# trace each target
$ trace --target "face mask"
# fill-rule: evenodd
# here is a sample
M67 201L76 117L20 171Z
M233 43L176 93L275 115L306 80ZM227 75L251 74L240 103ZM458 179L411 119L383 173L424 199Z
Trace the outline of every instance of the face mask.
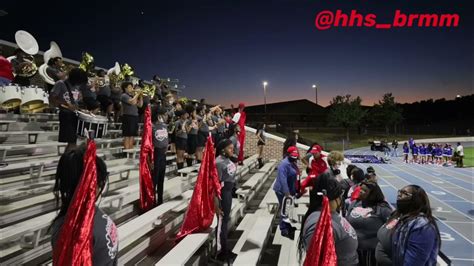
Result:
M288 159L291 163L292 161L292 163L297 161L297 158L293 158L290 156L289 155Z
M413 208L413 204L411 200L402 200L398 199L397 202L397 210L402 214L406 214L410 212Z
M335 167L331 166L331 169L333 173L335 176L340 175L341 171L337 168L340 168L336 166Z

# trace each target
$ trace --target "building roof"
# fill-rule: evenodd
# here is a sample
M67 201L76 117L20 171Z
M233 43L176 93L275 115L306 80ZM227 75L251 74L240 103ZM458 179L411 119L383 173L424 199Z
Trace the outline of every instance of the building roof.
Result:
M282 102L272 103L267 103L267 112L275 114L300 114L304 113L309 114L323 114L327 111L325 108L313 102L306 99L295 100ZM247 106L245 109L246 113L265 113L265 105L261 105Z

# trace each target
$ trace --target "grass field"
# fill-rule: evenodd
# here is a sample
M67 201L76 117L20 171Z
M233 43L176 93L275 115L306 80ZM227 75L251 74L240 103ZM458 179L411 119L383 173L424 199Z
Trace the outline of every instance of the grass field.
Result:
M400 141L407 140L412 137L416 140L417 139L439 138L448 137L452 136L428 135L386 135L382 134L378 135L365 135L351 134L349 144L345 139L345 134L325 133L301 132L302 137L318 142L325 146L325 149L332 150L342 150L344 142L344 149L349 149L369 146L368 142L371 140L381 140L385 139L390 143L395 139L399 141L400 148L404 144Z
M367 147L369 146L368 142L371 140L381 140L386 139L390 144L393 139L397 139L399 142L399 149L404 144L399 141L408 140L411 136L415 139L441 138L446 137L453 137L450 135L431 135L427 134L419 135L406 135L400 134L396 135L374 134L360 135L355 132L351 132L349 144L345 139L345 132L339 130L323 129L321 130L310 130L312 131L299 130L302 137L313 142L318 142L323 146L325 150L329 151L334 150L343 150L363 147ZM270 131L270 133L286 138L287 137L282 134Z
M474 167L474 147L466 147L468 148L464 148L464 155L465 153L464 160L464 167Z

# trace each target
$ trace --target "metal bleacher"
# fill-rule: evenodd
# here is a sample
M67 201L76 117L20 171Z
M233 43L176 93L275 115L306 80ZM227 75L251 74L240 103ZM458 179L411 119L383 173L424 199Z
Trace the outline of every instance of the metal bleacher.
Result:
M27 115L0 114L0 120L3 126L0 136L0 151L2 164L0 171L0 265L40 265L51 264L51 251L49 227L57 212L56 202L52 193L56 166L65 146L50 138L57 136L57 116L49 114ZM139 137L134 149L126 150L122 149L122 139L118 136L120 124L108 125L115 128L116 132L97 141L98 155L104 158L109 170L109 184L97 204L114 220L118 227L119 245L119 265L140 263L161 265L171 258L171 262L179 256L172 256L183 249L188 253L178 257L183 264L193 261L206 262L211 255L210 251L216 244L214 233L216 223L206 232L188 237L177 245L169 245L182 222L197 178L199 164L176 172L176 156L171 153L167 154L167 166L165 182L164 203L143 214L138 211L139 190L138 171ZM263 184L269 182L276 165L275 161L267 162L262 169L257 169L257 156L253 155L245 159L244 164L237 168L237 179L240 194L245 194L244 200L235 198L233 202L230 227L233 231L247 215L247 211L258 193L262 193ZM29 143L25 136L29 133L38 134L35 143ZM127 158L123 158L123 153L128 153ZM253 252L261 254L262 249ZM265 217L274 217L270 213ZM25 132L24 134L10 132Z

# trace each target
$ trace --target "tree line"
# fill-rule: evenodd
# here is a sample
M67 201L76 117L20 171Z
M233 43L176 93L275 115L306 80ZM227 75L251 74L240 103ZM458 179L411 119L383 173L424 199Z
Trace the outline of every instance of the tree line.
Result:
M406 125L419 125L421 124L428 125L432 123L453 122L464 124L465 127L469 127L469 123L466 119L472 120L469 115L474 104L474 95L458 97L454 100L439 99L435 100L431 99L412 103L401 104L396 102L395 98L392 93L385 93L379 101L371 107L361 106L362 100L359 96L345 95L340 95L336 96L330 101L329 112L327 118L329 126L343 127L346 132L346 139L350 140L349 133L351 129L363 126L366 127L380 127L384 128L387 135L392 133L396 135L402 122Z

